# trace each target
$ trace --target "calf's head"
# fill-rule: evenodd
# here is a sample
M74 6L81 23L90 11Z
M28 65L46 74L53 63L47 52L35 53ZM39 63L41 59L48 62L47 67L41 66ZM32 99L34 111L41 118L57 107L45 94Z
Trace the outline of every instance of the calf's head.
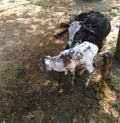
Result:
M49 56L45 56L41 58L40 61L40 69L42 72L46 72L50 71L50 61L51 57Z

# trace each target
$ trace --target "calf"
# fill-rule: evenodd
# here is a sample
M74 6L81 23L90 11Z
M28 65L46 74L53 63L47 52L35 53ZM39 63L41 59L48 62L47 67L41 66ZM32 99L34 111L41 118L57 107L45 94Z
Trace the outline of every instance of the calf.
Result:
M71 84L72 84L72 88L71 90L75 89L74 88L74 85L75 71L76 66L80 65L84 65L85 69L89 72L89 77L85 84L86 88L87 87L94 71L93 62L94 57L96 56L98 51L98 47L94 44L91 43L87 41L83 42L82 44L78 45L73 48L68 49L61 52L59 55L51 57L52 56L45 56L40 59L40 67L41 71L45 71L45 72L53 70L60 72L65 72L65 75L70 71L72 75L72 79Z

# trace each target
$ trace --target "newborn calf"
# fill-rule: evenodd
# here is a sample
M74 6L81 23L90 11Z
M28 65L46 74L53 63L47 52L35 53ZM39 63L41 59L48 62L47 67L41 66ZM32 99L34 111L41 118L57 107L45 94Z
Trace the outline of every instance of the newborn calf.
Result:
M73 48L62 51L59 55L55 56L45 56L40 59L40 67L41 71L47 72L53 70L60 72L65 72L65 75L70 71L72 75L72 79L71 81L72 87L72 91L74 88L74 84L75 72L76 66L80 65L84 65L85 69L89 72L89 77L85 84L86 86L87 87L94 71L93 62L95 56L97 55L98 51L98 46L97 46L94 44L86 41L82 43L81 44L74 47Z

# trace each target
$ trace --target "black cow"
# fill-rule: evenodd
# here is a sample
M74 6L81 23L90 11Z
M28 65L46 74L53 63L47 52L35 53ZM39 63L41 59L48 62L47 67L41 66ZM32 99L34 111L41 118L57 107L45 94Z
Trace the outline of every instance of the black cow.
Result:
M103 41L109 33L111 29L110 21L102 14L99 12L94 11L90 11L88 12L84 12L80 14L73 19L70 20L70 24L67 24L63 23L59 26L67 28L65 30L61 32L56 35L57 38L61 36L66 32L68 32L68 43L65 49L68 49L75 46L76 44L81 43L85 41L87 41L91 42L95 44L99 47L99 51L101 49L103 45Z

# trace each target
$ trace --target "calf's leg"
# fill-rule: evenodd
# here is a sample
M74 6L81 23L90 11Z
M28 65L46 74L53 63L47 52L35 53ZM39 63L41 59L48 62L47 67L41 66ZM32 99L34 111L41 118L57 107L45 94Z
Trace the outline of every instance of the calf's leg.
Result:
M91 79L94 73L95 68L94 68L92 64L90 64L86 66L87 69L89 73L89 76L86 82L85 83L85 88L87 88L89 84L89 82Z
M74 89L74 85L75 73L75 69L73 70L71 70L72 77L71 80L71 91L75 90Z

